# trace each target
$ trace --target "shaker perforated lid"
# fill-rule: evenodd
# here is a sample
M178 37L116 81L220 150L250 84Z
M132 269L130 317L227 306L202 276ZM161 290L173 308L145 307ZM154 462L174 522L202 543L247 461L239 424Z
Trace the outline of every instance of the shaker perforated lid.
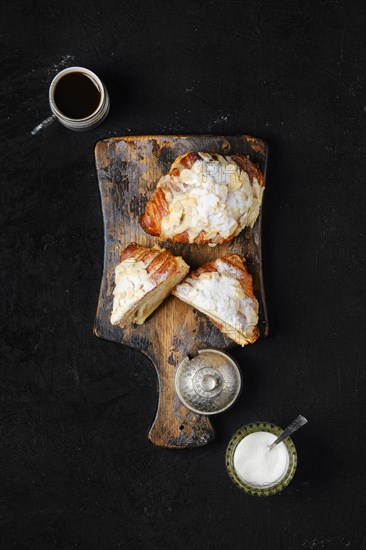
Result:
M176 390L179 398L185 406L194 412L206 415L216 414L226 410L236 401L241 389L241 377L240 372L236 363L229 355L220 351L212 349L199 350L197 356L191 359L185 358L179 366L176 373L175 384Z

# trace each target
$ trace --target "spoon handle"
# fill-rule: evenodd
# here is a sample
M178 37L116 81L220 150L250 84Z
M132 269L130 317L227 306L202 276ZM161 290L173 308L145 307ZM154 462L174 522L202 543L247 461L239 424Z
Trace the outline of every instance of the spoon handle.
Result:
M35 135L40 131L44 129L54 122L56 119L57 118L56 115L52 114L35 127L31 132L32 135Z
M305 416L300 415L296 417L296 418L282 433L273 443L269 446L270 450L279 443L281 442L309 421L304 417Z

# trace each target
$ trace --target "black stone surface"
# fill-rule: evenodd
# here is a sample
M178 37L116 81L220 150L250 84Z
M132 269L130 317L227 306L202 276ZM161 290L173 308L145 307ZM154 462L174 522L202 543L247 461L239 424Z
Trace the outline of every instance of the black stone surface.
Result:
M365 78L364 6L361 1L184 1L25 2L1 2L1 234L1 310L0 537L0 549L54 550L155 549L161 550L282 549L309 550L365 548L364 514L365 488L364 254L364 92ZM157 133L248 133L269 141L270 157L265 213L265 278L272 330L271 337L234 354L241 364L245 388L237 406L214 420L218 436L213 444L191 451L170 451L152 447L145 437L156 408L156 377L152 366L146 358L95 338L92 331L102 269L103 235L98 190L93 161L93 146L98 139L116 135ZM293 437L299 453L299 469L293 482L282 494L264 500L247 496L234 487L225 471L224 454L230 436L244 423L258 419L285 425L301 412L310 423ZM111 93L111 115L100 128L85 134L72 133L56 123L33 138L29 131L48 114L47 89L57 71L69 65L85 65L103 77Z

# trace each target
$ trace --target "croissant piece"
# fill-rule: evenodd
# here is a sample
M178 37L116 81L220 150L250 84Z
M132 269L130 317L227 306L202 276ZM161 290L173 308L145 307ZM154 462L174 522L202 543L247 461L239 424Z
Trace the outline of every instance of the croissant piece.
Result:
M120 261L115 270L115 287L113 293L113 308L111 316L111 324L124 327L133 323L142 324L171 292L174 287L180 282L189 271L189 267L181 257L177 257L165 250L157 247L150 249L139 245L135 243L131 243L121 252Z
M252 277L244 267L244 257L234 254L221 257L200 267L188 275L172 292L175 296L208 316L214 325L222 332L237 343L243 346L249 343L254 343L259 336L258 323L259 304L253 293Z

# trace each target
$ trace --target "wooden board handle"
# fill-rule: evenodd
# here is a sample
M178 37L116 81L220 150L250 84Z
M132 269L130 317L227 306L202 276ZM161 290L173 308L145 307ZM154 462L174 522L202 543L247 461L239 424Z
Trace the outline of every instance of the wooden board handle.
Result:
M207 416L200 415L193 412L188 409L181 403L175 390L175 377L176 369L180 362L175 364L170 363L166 360L159 365L154 361L159 381L159 398L158 407L155 419L149 433L149 439L155 445L170 448L189 448L202 446L210 442L214 437L214 431L210 421Z

